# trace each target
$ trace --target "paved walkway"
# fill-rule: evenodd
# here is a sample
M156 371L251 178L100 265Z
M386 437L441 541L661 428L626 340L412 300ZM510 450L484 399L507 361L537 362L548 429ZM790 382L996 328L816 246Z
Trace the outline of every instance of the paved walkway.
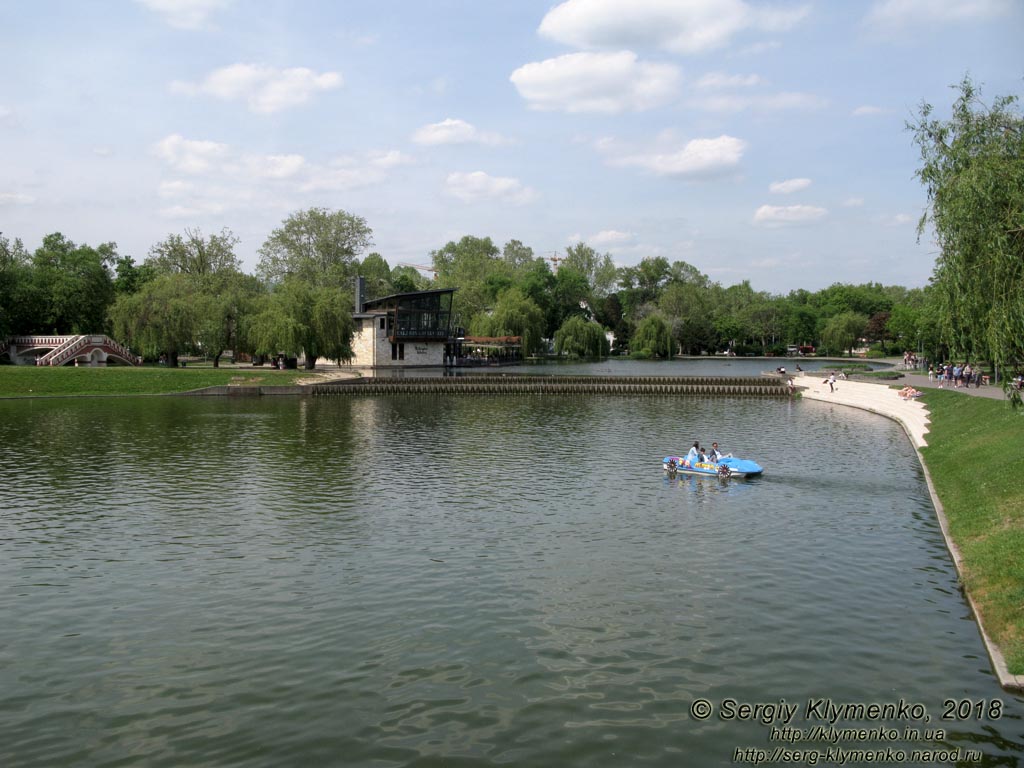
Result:
M902 424L917 449L927 445L925 438L930 420L928 412L923 403L918 400L903 400L898 395L898 391L890 388L889 383L862 382L849 380L838 380L833 392L828 383L823 383L824 372L805 372L795 377L794 382L804 398L829 402L859 408L892 418ZM900 379L901 385L907 379Z
M816 372L802 372L793 379L805 398L833 402L874 412L891 418L902 424L916 447L927 446L926 436L930 419L927 409L924 404L916 400L907 401L900 398L893 386L903 387L909 385L921 390L937 389L938 381L929 381L926 374L905 372L903 378L896 381L873 382L849 380L837 380L836 392L831 392L828 384L823 382L829 372L825 370ZM943 388L966 396L1006 400L1002 387L983 384L980 388L962 387L958 389Z

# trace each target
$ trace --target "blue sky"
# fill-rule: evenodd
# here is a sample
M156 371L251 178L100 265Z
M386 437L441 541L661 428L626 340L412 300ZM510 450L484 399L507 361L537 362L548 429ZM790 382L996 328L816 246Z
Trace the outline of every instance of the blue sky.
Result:
M926 200L914 172L919 158L905 125L925 100L947 116L955 84L969 73L988 98L1024 91L1024 4L1018 0L806 0L570 0L561 4L528 0L348 1L138 0L0 2L0 231L34 249L50 231L93 246L110 240L141 262L154 243L189 228L211 233L227 227L242 239L237 252L251 271L263 240L293 211L312 206L343 209L367 219L378 251L391 263L429 264L430 252L464 235L518 240L547 256L583 240L624 267L651 255L686 261L726 286L748 278L755 289L776 293L869 281L922 287L931 273L936 248L927 236L917 243L916 224Z

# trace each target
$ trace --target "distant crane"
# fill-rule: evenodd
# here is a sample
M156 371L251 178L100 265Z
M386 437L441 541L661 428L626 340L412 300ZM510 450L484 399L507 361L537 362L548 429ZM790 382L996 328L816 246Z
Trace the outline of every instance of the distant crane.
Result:
M557 251L553 251L551 256L543 257L546 259L554 263L556 269L558 268L559 262L565 260L565 257L561 257L557 255Z
M438 274L437 270L432 267L423 265L408 263L397 263L397 266L401 266L410 267L422 271L431 273L434 279L436 279Z

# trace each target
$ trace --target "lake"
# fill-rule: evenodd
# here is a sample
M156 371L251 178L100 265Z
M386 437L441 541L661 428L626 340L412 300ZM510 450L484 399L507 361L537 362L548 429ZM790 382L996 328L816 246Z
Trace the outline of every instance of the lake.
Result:
M941 535L915 452L898 424L872 414L811 401L589 396L423 396L415 397L148 398L0 401L0 765L9 766L629 766L730 765L782 746L796 764L827 764L826 749L905 749L904 765L937 764L912 750L957 750L964 765L1018 765L1024 758L1024 700L1001 690L994 678ZM765 476L745 481L665 476L659 461L697 439L760 462ZM809 730L818 725L875 730L861 735ZM880 719L858 705L893 704ZM842 717L829 718L827 703L845 707Z

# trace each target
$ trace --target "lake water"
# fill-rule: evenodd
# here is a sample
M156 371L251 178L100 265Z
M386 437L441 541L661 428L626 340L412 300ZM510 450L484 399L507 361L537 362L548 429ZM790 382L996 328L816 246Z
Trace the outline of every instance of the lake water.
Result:
M905 749L901 765L953 764L911 755L911 749L960 750L961 765L1018 765L1024 759L1024 700L1004 692L993 677L973 620L960 593L914 451L895 422L826 402L624 397L165 398L0 401L0 766L729 766L746 749ZM882 720L851 709L835 725L877 731L829 743L825 733L790 744L780 718L744 720L731 702L799 705L788 725L807 731L827 717L815 702L921 706ZM699 438L765 465L765 476L748 481L666 476L659 461ZM878 728L896 728L900 740L888 743ZM711 717L699 720L702 699L712 704ZM812 751L787 764L812 764Z

